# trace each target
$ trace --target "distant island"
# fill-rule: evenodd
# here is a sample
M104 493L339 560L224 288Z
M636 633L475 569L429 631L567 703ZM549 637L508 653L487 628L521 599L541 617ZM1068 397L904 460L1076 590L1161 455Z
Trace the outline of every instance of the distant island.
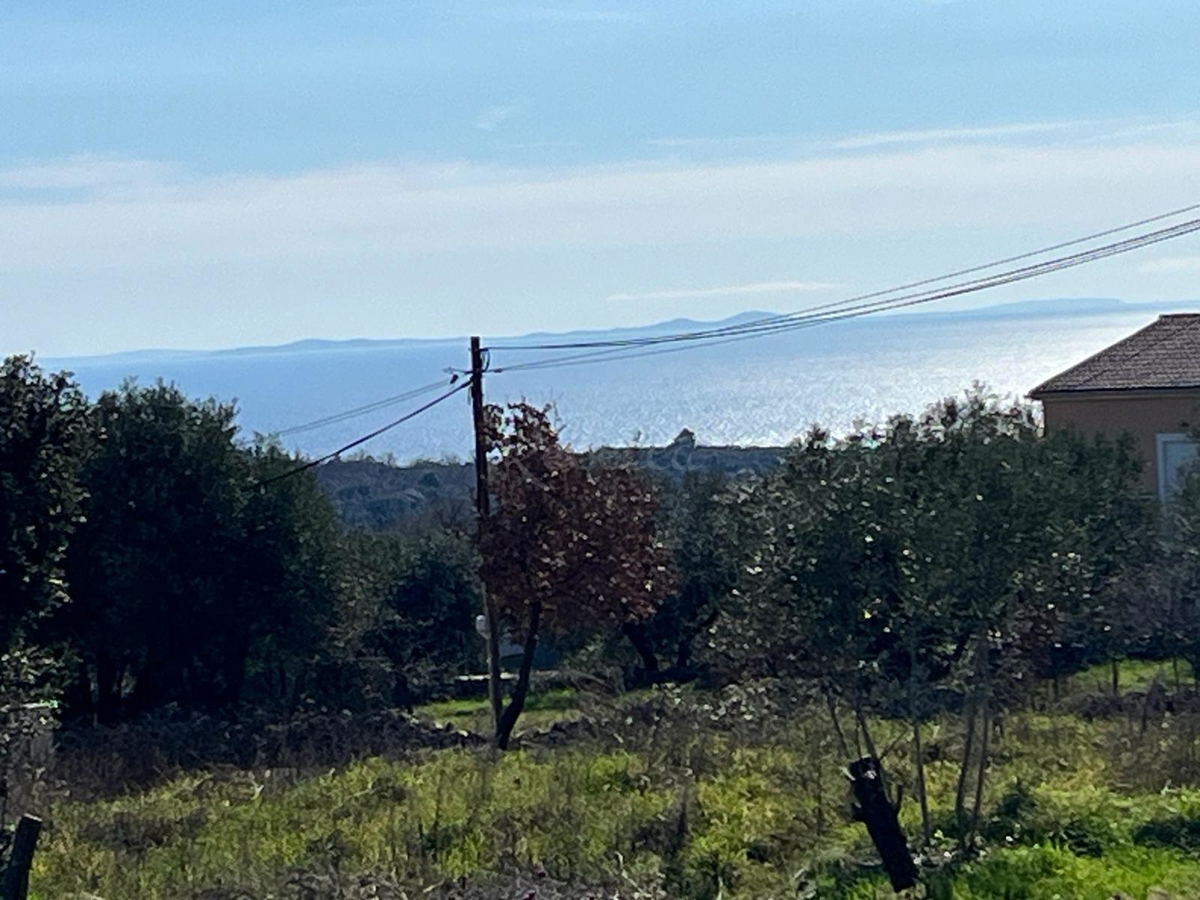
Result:
M418 337L332 339L310 338L277 345L260 345L215 349L142 349L95 355L78 355L46 358L45 363L52 368L83 359L92 363L144 363L150 361L228 356L260 356L282 354L325 353L342 350L431 347L462 344L466 336L423 338ZM986 317L1084 316L1198 307L1200 300L1177 301L1164 303L1136 303L1113 298L1053 298L1014 302L967 309L935 310L892 314L889 318L899 320L942 318L947 319ZM566 332L533 332L517 335L488 337L487 341L496 346L533 340L563 342L636 338L670 333L736 326L786 314L762 310L751 310L718 320L697 320L689 318L676 318L642 326L574 330Z

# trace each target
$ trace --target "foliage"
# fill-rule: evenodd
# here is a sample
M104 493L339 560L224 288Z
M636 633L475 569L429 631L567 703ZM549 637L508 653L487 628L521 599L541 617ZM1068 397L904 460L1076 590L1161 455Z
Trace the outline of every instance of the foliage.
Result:
M46 374L27 357L15 356L0 364L0 772L4 769L10 742L28 728L40 728L39 715L31 715L27 707L52 699L56 657L63 655L44 643L45 619L69 600L64 563L68 543L81 520L80 506L86 496L77 476L88 450L87 402L67 373Z
M518 637L524 646L520 671L510 704L497 719L497 745L506 746L527 694L533 656L542 630L558 634L619 627L623 623L644 619L656 609L673 584L669 555L657 536L657 497L646 475L632 468L585 464L560 443L546 411L524 404L514 404L504 413L499 407L488 407L489 436L494 456L490 481L496 508L481 529L482 572L498 628Z
M737 494L747 558L739 588L742 614L725 620L730 654L748 667L769 659L782 661L795 674L826 678L847 696L865 696L888 679L903 683L913 665L934 682L952 675L977 640L975 660L1022 664L1003 673L1020 680L1055 636L1065 616L1084 611L1127 556L1149 514L1134 492L1136 465L1127 447L1100 442L1088 444L1068 433L1042 440L1028 408L1002 406L993 398L974 392L963 403L947 399L917 419L894 417L885 427L834 440L818 431L793 448L780 475Z
M345 648L341 641L354 614L349 602L348 573L342 533L329 501L309 472L289 476L301 460L273 445L260 443L242 452L249 470L239 522L240 545L225 587L223 612L237 637L231 644L228 700L237 699L275 710L291 711L312 700L340 708L340 699L330 697L324 677L344 661Z
M1194 671L1200 671L1200 467L1196 467L1185 480L1181 490L1167 507L1159 554L1139 575L1140 593L1150 602L1142 604L1149 614L1136 621L1149 645L1157 647L1163 656L1181 656L1191 663Z
M0 368L0 593L0 651L6 650L68 598L63 566L68 541L80 520L79 508L85 493L77 478L87 447L86 401L67 373L52 375L42 372L29 358L19 356L6 359Z
M89 405L70 382L16 357L0 369L0 592L0 705L5 713L52 695L53 658L69 662L66 709L77 720L121 721L146 713L186 743L190 724L225 722L243 744L237 765L261 764L270 747L273 771L193 774L150 792L98 803L60 801L34 887L41 895L202 896L210 889L274 896L300 872L342 890L360 872L409 889L444 879L522 872L685 897L876 896L880 881L865 837L849 818L840 766L851 753L886 759L889 785L919 799L898 814L904 828L922 827L928 854L946 860L929 885L962 896L1092 896L1194 888L1200 816L1200 720L1192 697L1139 663L1123 670L1145 693L1107 698L1090 720L1028 712L1053 677L1057 693L1095 680L1095 672L1064 680L1076 668L1142 653L1199 661L1200 481L1188 484L1161 530L1137 487L1138 465L1130 445L1063 434L1042 438L1030 411L977 392L839 439L815 431L790 450L781 470L756 480L690 477L656 485L637 469L563 448L546 412L523 404L489 411L494 514L482 525L479 554L457 516L429 504L404 533L344 531L314 477L278 446L239 442L232 405L187 399L176 387L127 385ZM389 710L436 698L450 675L476 668L481 648L473 623L485 583L498 627L525 646L515 690L495 729L503 748L528 701L533 651L548 637L568 646L602 635L636 645L649 681L693 676L698 643L730 683L721 693L665 685L622 699L569 691L529 699L540 724L563 723L502 758L469 750L417 751L471 740ZM365 760L315 778L275 765L302 741L343 750L331 763L407 745L404 761ZM442 703L421 712L462 725L480 704ZM442 471L427 465L417 479L433 495ZM770 693L753 678L782 675Z
M87 492L86 519L71 542L67 563L74 603L60 622L77 648L89 683L79 685L72 698L77 709L94 696L96 715L110 720L127 701L143 711L165 702L199 700L229 669L211 644L222 625L223 579L238 548L242 461L234 443L234 408L214 403L192 405L177 389L161 384L144 390L128 382L120 391L102 394L92 412L96 448L81 476ZM137 700L126 698L129 682Z
M694 655L697 642L713 624L724 602L737 580L736 549L726 538L723 496L730 486L727 478L713 473L687 473L675 483L667 482L661 486L660 526L664 543L672 553L674 568L678 575L674 586L651 616L643 620L630 620L623 625L623 632L640 655L643 677L651 681L686 680L698 673Z
M837 441L817 430L793 448L779 474L735 493L737 541L746 553L737 606L720 622L715 647L732 667L743 672L776 672L818 681L834 700L848 699L860 728L864 711L873 709L906 715L919 742L921 721L940 705L935 688L965 700L983 718L978 749L970 725L956 790L960 832L969 844L974 828L965 815L969 765L978 769L971 823L978 818L994 706L1016 704L1053 659L1053 650L1066 624L1103 621L1105 590L1122 568L1141 559L1151 514L1137 490L1138 463L1128 443L1088 442L1068 432L1043 439L1029 407L1007 406L977 389L961 401L949 399L932 406L920 417L896 416L881 428L859 431ZM918 797L928 809L918 743ZM926 843L933 829L927 811L923 820ZM864 735L870 755L876 755L869 733Z
M408 708L446 690L448 676L477 671L483 645L475 628L475 619L482 605L478 581L478 556L472 541L464 534L447 531L428 531L417 534L351 534L347 538L353 561L350 569L373 595L373 618L362 638L362 648L367 657L379 660L387 667L387 703Z
M296 461L273 446L245 449L236 443L235 408L215 401L191 402L177 388L160 383L145 389L130 383L99 398L92 412L95 449L80 476L88 495L85 518L68 548L67 567L74 601L57 622L79 653L79 674L68 695L70 711L108 721L175 703L198 708L228 705L241 699L250 663L271 676L258 679L258 691L279 702L295 701L295 683L326 637L335 609L337 528L328 504L309 475L301 475L258 487L258 482L291 469Z

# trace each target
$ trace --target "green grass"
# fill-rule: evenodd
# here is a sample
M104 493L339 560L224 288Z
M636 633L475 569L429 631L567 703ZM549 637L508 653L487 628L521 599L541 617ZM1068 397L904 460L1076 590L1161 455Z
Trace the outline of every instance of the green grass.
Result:
M415 711L416 717L442 725L452 725L463 730L486 734L491 731L491 713L487 698L438 701L417 707ZM519 730L531 730L545 727L557 721L572 719L582 715L578 705L578 692L573 688L560 688L553 690L532 694L528 698L519 723Z
M1177 683L1182 687L1190 687L1194 681L1191 665L1185 660L1121 660L1118 665L1118 684L1120 692L1144 691L1157 679L1169 690L1175 690ZM1073 692L1111 693L1112 670L1110 663L1102 663L1083 670L1068 678L1068 689Z
M382 872L403 880L432 881L483 871L541 866L561 878L597 875L617 864L614 849L627 849L626 866L640 864L634 838L670 806L674 795L669 789L647 789L643 762L630 754L567 752L540 759L527 753L509 753L493 762L486 752L458 750L433 754L418 762L401 764L374 759L291 785L262 774L215 779L198 776L180 779L155 790L109 803L63 804L54 810L49 844L37 858L33 889L43 899L85 890L106 898L177 898L214 884L232 882L251 892L268 892L297 867L330 872Z
M967 865L952 882L954 900L1108 900L1118 893L1142 900L1154 889L1164 890L1171 897L1187 900L1200 895L1200 869L1194 861L1169 851L1134 848L1109 853L1102 858L1079 856L1060 846L1047 844L1004 850Z
M59 802L52 810L33 876L33 896L45 900L85 892L110 900L178 900L220 884L265 899L297 869L339 879L370 872L416 888L482 873L545 870L556 878L665 887L669 896L694 900L795 897L799 886L819 886L819 897L838 899L889 897L863 827L849 820L842 758L824 712L751 722L712 723L708 706L684 707L650 728L630 728L622 746L577 744L494 756L490 750L457 749L426 753L405 761L375 759L304 777L289 772L196 773L144 792L105 802ZM1145 734L1125 718L1088 722L1066 715L1009 715L988 780L985 856L932 877L929 896L968 900L1107 900L1116 890L1140 900L1160 886L1175 900L1200 896L1200 766L1195 766L1200 720L1162 720ZM948 717L923 729L936 758L927 765L935 826L950 831L962 723ZM903 724L874 722L892 782L912 785L910 754ZM535 697L532 714L545 720L578 715L579 697L568 690ZM487 711L478 700L425 706L422 716L460 724ZM902 807L901 820L909 836L919 833L919 808L911 799Z

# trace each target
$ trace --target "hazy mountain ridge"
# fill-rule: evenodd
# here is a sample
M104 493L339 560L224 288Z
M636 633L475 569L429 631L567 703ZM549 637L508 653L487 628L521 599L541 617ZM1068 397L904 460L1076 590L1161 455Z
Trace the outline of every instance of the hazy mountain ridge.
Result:
M138 349L107 354L48 357L44 362L51 365L80 360L96 363L142 362L154 360L262 356L346 350L387 349L463 344L467 336L452 337L368 338L334 339L310 338L277 345L256 345L206 350L170 349ZM1200 300L1157 303L1133 303L1114 298L1053 298L999 304L964 310L938 310L898 313L888 318L894 320L1011 316L1028 317L1050 316L1097 315L1155 309L1197 308ZM488 337L486 341L498 346L536 341L562 343L595 340L612 340L652 336L667 333L723 328L786 314L754 309L719 320L699 320L681 317L641 326L622 326L605 329L581 329L563 332L536 331L520 335Z
M783 446L816 423L837 433L861 421L880 421L897 412L916 412L940 397L958 394L977 381L1014 397L1182 304L1131 304L1091 298L993 306L981 309L869 316L770 334L749 342L701 341L564 368L521 370L514 365L557 354L513 349L522 346L653 335L735 324L769 314L755 311L718 322L669 321L638 328L486 340L497 351L486 389L489 403L527 401L555 406L566 442L580 449L628 445L667 445L686 427L711 445ZM319 457L359 438L420 405L402 398L416 388L449 382L447 371L469 365L466 339L307 341L281 347L172 355L145 353L39 362L46 367L72 370L84 391L93 398L131 378L144 385L163 379L191 396L236 403L242 435L279 434L288 449ZM455 399L371 441L369 451L403 460L465 458L472 445L466 402Z

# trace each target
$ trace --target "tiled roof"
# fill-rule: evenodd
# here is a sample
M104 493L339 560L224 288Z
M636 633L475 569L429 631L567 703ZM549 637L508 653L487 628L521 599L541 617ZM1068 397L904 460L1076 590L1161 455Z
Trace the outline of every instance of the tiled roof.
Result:
M1161 315L1155 322L1041 384L1029 394L1035 398L1047 393L1068 392L1155 389L1200 388L1200 313Z

